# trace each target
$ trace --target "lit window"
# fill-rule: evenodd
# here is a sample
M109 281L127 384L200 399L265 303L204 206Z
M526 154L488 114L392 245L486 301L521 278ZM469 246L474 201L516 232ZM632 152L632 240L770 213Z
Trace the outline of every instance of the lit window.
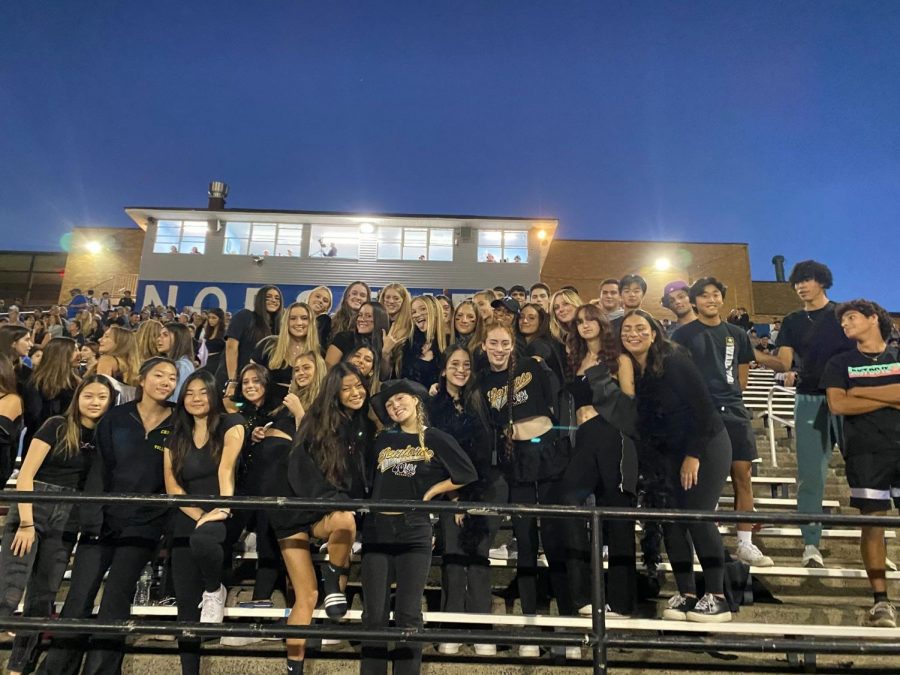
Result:
M527 231L509 230L478 230L478 262L497 262L524 263L528 261L528 252Z
M312 225L310 235L309 256L314 257L352 259L356 260L359 256L359 240L360 236L358 227L322 225Z
M300 255L301 251L303 224L233 222L226 223L223 253L227 255L280 256L296 257Z
M389 227L378 227L378 260L388 260L453 261L453 241L454 235L452 229L410 228Z
M204 221L183 221L161 220L157 222L156 235L153 249L153 253L192 254L203 254L205 250L206 235L209 225Z

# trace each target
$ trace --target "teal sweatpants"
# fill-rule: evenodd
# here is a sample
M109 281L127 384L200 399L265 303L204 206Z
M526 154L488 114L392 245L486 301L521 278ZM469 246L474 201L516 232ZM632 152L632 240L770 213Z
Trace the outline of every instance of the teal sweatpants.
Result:
M821 513L826 475L834 444L841 441L841 418L830 414L825 395L796 394L795 403L795 425L797 468L797 493L798 513ZM805 545L819 546L822 528L821 524L807 524L800 527Z

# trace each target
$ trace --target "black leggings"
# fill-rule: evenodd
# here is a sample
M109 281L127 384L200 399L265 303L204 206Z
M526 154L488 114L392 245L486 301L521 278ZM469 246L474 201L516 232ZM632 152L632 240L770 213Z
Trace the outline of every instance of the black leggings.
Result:
M549 566L551 587L557 602L559 615L572 615L575 611L568 588L565 559L565 537L561 519L549 518L542 521L539 535L537 518L513 516L512 525L518 548L517 567L517 582L523 614L532 615L537 613L537 560L540 543L542 539ZM559 479L555 478L528 483L509 483L509 502L515 504L558 504Z
M432 556L432 529L428 515L421 513L387 516L375 513L366 516L363 527L362 581L363 593L363 626L372 629L385 628L388 624L392 583L396 583L394 606L394 622L397 627L421 628L423 624L421 605ZM421 669L423 643L419 642L398 642L391 658L393 662L393 675L418 675ZM387 644L366 642L362 645L360 675L387 675L388 653Z
M663 522L663 528L666 551L673 570L678 590L682 595L696 593L693 569L692 542L704 571L704 585L707 593L722 594L724 590L724 555L722 539L715 522ZM731 449L729 437L724 429L705 447L700 463L698 485L687 491L683 490L680 481L680 470L683 458L676 456L666 456L669 486L674 498L673 508L689 510L715 510L731 467Z
M127 620L138 579L143 569L152 558L162 532L153 535L147 530L132 535L126 532L116 535L109 534L97 539L82 537L79 542L66 601L59 617L65 619L81 619L90 617L96 596L103 581L104 574L108 571L97 620L102 621ZM87 675L119 675L124 651L124 636L95 636L86 641L83 635L66 634L53 638L51 646L38 671L41 675L74 675L80 671L84 651L88 651L83 673Z
M221 585L224 554L223 543L226 538L226 524L222 521L207 523L196 529L192 519L182 513L178 513L172 551L172 567L179 622L198 622L200 618L200 604L203 592L216 592ZM200 675L200 639L179 639L179 651L183 675Z
M620 507L634 507L635 498L621 490L622 475L621 466L624 440L619 432L602 418L597 416L582 424L577 431L574 453L560 483L561 503L570 506L582 506L591 494L595 495L597 506ZM624 614L633 614L636 601L636 566L634 522L626 520L611 520L604 523L604 542L609 546L609 566L606 578L608 602L612 610ZM561 521L565 528L568 575L572 599L576 608L591 603L590 541L585 520L580 518Z

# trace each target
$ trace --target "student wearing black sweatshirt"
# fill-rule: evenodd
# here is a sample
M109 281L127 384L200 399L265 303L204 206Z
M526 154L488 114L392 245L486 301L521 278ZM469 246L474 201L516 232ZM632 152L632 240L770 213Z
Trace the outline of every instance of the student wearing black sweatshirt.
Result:
M639 455L646 489L656 492L665 508L715 510L731 465L731 444L727 433L702 377L689 354L666 339L664 332L649 312L635 308L624 315L620 333L623 349L633 360L636 382L636 399L640 432ZM727 622L733 618L724 599L724 561L722 540L714 521L686 523L667 522L663 525L666 550L675 576L678 593L670 599L662 618L703 622ZM705 595L698 600L695 589L691 543L695 547L704 573Z
M60 618L89 618L104 575L108 572L97 619L102 622L124 620L129 616L131 603L140 572L151 559L169 520L169 508L163 505L117 505L81 508L82 532L75 559L69 591ZM112 408L97 426L95 440L98 456L87 479L85 492L144 494L164 494L163 453L172 425L172 406L167 400L176 387L178 374L175 363L165 357L153 357L140 367L138 399ZM38 672L47 675L73 675L80 670L83 653L88 650L83 672L90 675L120 673L123 654L123 636L96 635L86 642L82 636L68 634L54 637L52 645Z
M366 457L372 434L366 415L367 385L352 365L340 361L328 372L319 394L303 417L294 447L282 472L284 484L279 494L322 501L363 498L367 495ZM319 511L273 509L270 514L288 574L295 592L295 598L288 620L288 625L309 625L318 599L318 585L310 550L310 538L327 540L329 561L322 568L325 595L324 602L327 615L336 620L344 616L348 608L344 590L349 572L350 554L356 533L355 513L345 511L330 511L326 507ZM300 675L303 671L306 640L288 639L288 675Z
M374 468L372 499L380 501L407 500L428 501L473 482L478 476L468 456L450 435L427 425L425 409L428 393L420 383L404 380L386 382L381 391L372 398L372 406L379 418L389 426L377 436L373 450ZM365 518L363 530L362 580L364 595L363 625L371 630L387 627L392 582L396 582L394 621L398 627L418 628L422 626L421 604L432 555L432 528L428 512L375 512ZM394 675L417 675L421 670L422 643L407 642L397 644L392 660ZM363 643L360 675L380 675L387 672L388 650L384 643Z

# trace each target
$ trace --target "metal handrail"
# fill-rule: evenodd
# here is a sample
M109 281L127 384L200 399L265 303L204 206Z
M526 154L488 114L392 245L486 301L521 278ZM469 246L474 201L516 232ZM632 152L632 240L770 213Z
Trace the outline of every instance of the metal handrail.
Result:
M796 389L779 385L773 385L770 389L767 396L767 411L766 409L768 434L770 445L770 453L772 466L776 468L778 467L776 452L775 430L774 425L775 421L793 427L793 421L783 418L776 414L773 408L774 396L776 392L782 392L796 396Z
M215 624L87 620L81 619L45 619L21 617L0 617L0 628L16 630L48 630L62 633L143 634L147 633L174 634L189 637L207 636L328 637L357 640L435 642L535 644L546 645L582 644L593 649L593 674L604 675L608 672L608 649L612 647L659 646L668 649L708 649L720 647L738 651L754 651L900 654L900 642L845 640L773 640L769 638L743 639L731 637L689 638L610 636L606 630L604 571L602 556L603 534L602 524L605 519L636 520L740 522L767 522L797 524L820 523L834 525L871 525L883 527L900 527L900 516L857 516L791 513L748 513L600 507L573 507L554 505L525 505L466 502L442 502L342 500L328 501L282 497L102 494L2 491L0 501L25 502L168 505L173 506L226 506L230 508L294 508L327 512L342 510L369 513L382 511L466 513L472 515L520 515L556 518L566 517L589 518L591 523L591 574L592 626L589 632L570 631L547 633L414 628L374 629L341 626L266 626L258 624Z

